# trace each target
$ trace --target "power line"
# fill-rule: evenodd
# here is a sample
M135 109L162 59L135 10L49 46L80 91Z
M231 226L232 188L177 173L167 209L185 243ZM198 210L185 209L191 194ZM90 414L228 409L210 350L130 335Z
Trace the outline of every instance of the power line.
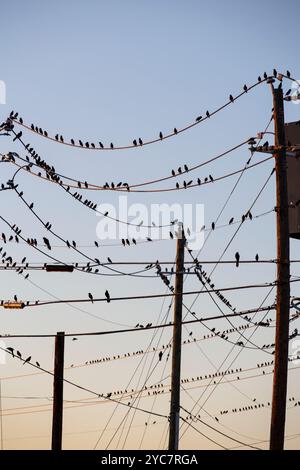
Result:
M90 299L85 298L83 299L72 299L56 300L34 301L29 301L25 302L23 306L24 308L35 307L39 307L49 305L61 304L66 303L91 303ZM113 301L141 300L144 299L153 299L167 297L173 297L177 294L173 293L168 294L154 294L119 297L111 297L109 302ZM263 288L272 287L277 285L277 281L273 281L273 282L261 284L253 284L222 288L218 289L219 292L242 290L248 289L259 288ZM183 295L191 295L208 293L213 293L216 291L214 289L210 289L205 291L189 291L183 292ZM103 298L94 298L93 301L94 303L101 302L108 302L107 298L105 297ZM294 279L290 281L291 283L300 281L300 279ZM5 301L2 300L2 306Z
M201 122L201 123L213 116L228 106L232 104L232 100L230 98L226 103L215 110L211 112L207 111L204 117L200 116L196 118L195 122L187 125L180 129L174 128L174 131L168 134L164 135L160 132L159 138L154 138L150 140L142 142L140 145L133 143L129 145L116 146L111 143L109 147L105 147L104 145L91 145L87 142L88 145L82 143L82 145L74 143L65 142L61 134L56 137L51 137L46 130L46 132L39 127L32 124L31 125L25 124L22 118L18 118L18 112L17 115L12 110L10 117L13 122L37 134L42 137L58 143L62 145L65 145L77 148L82 148L92 150L123 150L152 144L173 137L190 129L196 126ZM252 90L259 85L267 81L267 77L262 79L259 77L260 79L252 85L247 87L240 93L235 96L233 100L235 101L245 94Z

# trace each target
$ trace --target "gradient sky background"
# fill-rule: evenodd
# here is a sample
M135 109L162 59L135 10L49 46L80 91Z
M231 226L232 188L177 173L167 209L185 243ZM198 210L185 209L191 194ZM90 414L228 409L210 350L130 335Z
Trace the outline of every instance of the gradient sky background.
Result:
M250 85L265 72L290 70L297 80L300 76L296 44L300 8L297 0L253 2L237 1L94 1L16 1L12 4L1 1L1 78L7 86L7 105L0 105L1 123L12 109L17 110L26 122L33 122L53 135L58 132L69 138L126 144L139 137L147 140L194 121L195 117L226 103L230 93L237 95L245 83ZM271 115L272 98L269 86L263 84L209 120L174 138L142 148L111 152L92 152L62 146L23 131L24 140L33 144L37 151L61 173L99 184L112 181L138 182L169 175L172 169L184 164L195 165L237 144L264 129ZM65 385L64 449L92 449L101 436L98 448L166 448L166 419L128 411L125 407L95 401L87 407L75 401L93 397L89 394ZM16 311L1 310L1 333L19 334L93 331L120 328L109 321L133 327L136 323L163 322L170 301L148 300L136 302L50 306ZM93 247L99 218L65 194L60 188L26 174L19 174L17 180L27 200L35 203L35 209L63 237L85 246L84 252L105 262L108 255L114 260L174 261L176 242L169 240L133 247ZM33 369L7 356L7 363L0 365L3 417L3 441L5 449L46 449L50 447L52 379L45 375L32 375ZM269 440L270 408L220 416L221 410L254 405L253 399L265 404L271 399L271 368L265 368L266 375L240 380L258 373L257 369L241 374L239 380L213 388L204 388L207 381L195 382L195 388L182 393L182 404L189 411L200 397L196 411L204 421L236 439L248 443ZM101 277L84 274L51 274L31 272L28 282L13 272L0 271L1 299L11 299L15 293L21 299L86 298L88 291L101 298L107 288L112 297L165 292L162 280L124 277ZM142 384L170 383L170 361L157 363L157 354L150 354L88 367L65 369L66 378L100 393L129 389L139 389ZM65 367L92 359L166 345L172 332L166 328L163 333L144 332L104 337L82 337L78 341L66 340ZM186 191L152 194L128 194L128 203L188 203L203 203L205 207L205 224L210 227L239 176L235 176L216 183ZM237 249L244 259L254 259L256 253L267 260L276 256L274 213L244 224L224 258L232 260ZM182 379L216 372L232 346L218 338L182 347ZM237 220L246 212L270 173L274 163L270 161L244 174L219 222L225 225L233 215ZM217 267L212 279L217 287L274 281L274 265L243 265L238 269L230 265ZM42 240L45 230L12 192L2 192L1 215L22 228L24 233ZM25 358L29 355L47 369L52 370L54 339L9 339L4 344L20 350ZM192 174L191 178L217 177L243 167L249 156L248 146ZM265 352L235 347L221 369L250 368L273 358ZM235 230L234 225L214 231L201 253L200 259L218 259ZM267 293L265 288L226 295L238 310L258 307ZM286 448L299 449L299 408L288 402ZM221 448L185 425L180 445L184 449ZM169 394L140 398L139 406L166 415L169 411ZM30 262L47 262L46 258L24 245L9 244L4 248L19 262L25 255ZM274 177L252 210L254 216L274 208ZM203 294L193 307L199 317L218 313L217 307ZM196 429L229 449L239 444L196 422ZM272 342L273 328L260 328L251 340L259 346ZM299 400L299 371L290 371L288 396ZM87 194L97 203L109 202L118 207L118 195L112 192ZM65 261L85 261L77 254L61 247L53 250L53 255ZM21 146L2 136L1 153L16 151L23 155ZM198 340L208 331L198 325L183 331L183 340L188 339L190 331ZM299 105L287 103L286 122L299 119ZM1 183L10 178L16 168L2 164ZM190 276L185 285L186 290L199 289L199 282ZM292 258L299 258L299 242L291 242ZM225 320L212 325L221 330L231 327ZM156 187L174 187L175 181L171 180ZM8 227L1 223L1 230L10 235ZM235 326L244 325L244 320L233 320ZM291 294L300 295L296 283ZM292 273L298 275L297 265L292 265ZM274 302L274 291L266 302ZM186 302L189 307L193 299L187 296ZM61 243L49 236L53 245ZM255 163L264 157L254 155ZM285 91L291 86L284 82Z

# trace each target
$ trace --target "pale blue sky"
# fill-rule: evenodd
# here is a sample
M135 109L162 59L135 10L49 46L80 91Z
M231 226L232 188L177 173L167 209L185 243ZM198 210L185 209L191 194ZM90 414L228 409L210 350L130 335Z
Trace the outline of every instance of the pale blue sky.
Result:
M300 76L297 48L300 9L297 0L253 2L237 1L87 1L17 2L11 4L1 1L1 80L5 81L7 89L7 105L0 105L1 121L13 109L18 111L26 122L33 122L53 135L60 131L65 137L125 144L140 136L147 140L193 121L196 116L224 104L230 93L237 95L245 83L249 85L265 72L290 70L297 80ZM143 148L104 153L75 150L42 139L24 131L24 138L61 173L102 184L107 181L137 182L168 175L172 169L184 164L195 165L263 130L269 120L272 106L271 91L267 85L262 85L208 121L175 138ZM69 198L58 188L26 175L19 175L18 182L26 197L62 237L88 245L96 239L97 217ZM32 273L29 279L59 298L86 297L89 291L101 297L107 287L112 296L165 292L160 280L98 278L82 274L64 275ZM1 332L22 333L90 331L114 327L66 305L13 312L1 311ZM203 203L205 207L205 223L209 226L215 219L236 180L236 176L218 183L180 193L128 194L129 203ZM6 448L48 448L52 414L48 412L4 417L4 444ZM90 338L66 343L66 365L83 363L88 359L145 348L151 337L150 333L106 339ZM238 249L243 258L253 258L257 252L264 258L274 258L276 253L274 218L272 214L244 225L228 251L226 258L231 260ZM124 389L137 365L137 358L109 364L67 371L67 377L99 392ZM227 407L249 405L249 396L264 402L270 400L271 380L269 376L228 385L220 385L204 407L211 414ZM80 306L87 312L121 323L157 322L162 301L148 301ZM231 216L238 218L247 210L272 169L269 162L245 173L219 223L227 223ZM104 261L108 255L115 260L174 260L175 242L165 241L133 248L85 249L88 253ZM221 417L218 429L250 442L232 431L263 440L268 439L270 411L264 411ZM65 417L65 433L100 430L105 426L113 405L66 410ZM274 267L218 267L213 278L216 286L272 281L275 275ZM46 234L14 194L2 193L1 214L20 226L26 234L42 237ZM3 396L29 395L51 396L51 381L41 376L2 381ZM1 298L46 299L50 296L14 274L1 271ZM242 168L250 155L246 147L190 176L204 178L209 173L218 176ZM46 367L52 368L53 342L46 340L21 341L11 340L9 344L33 356ZM213 372L213 367L195 346L187 346L183 351L183 378ZM231 227L213 233L201 255L205 259L217 259L235 229ZM263 300L265 290L227 295L238 310L255 307ZM231 347L219 340L198 343L217 368ZM66 448L92 448L100 433L66 434L64 444ZM246 349L236 361L236 367L254 367L259 362L269 360L269 355ZM275 204L273 179L253 210L254 215L272 209ZM136 448L146 417L136 413L130 436L124 447ZM182 448L216 447L190 430L182 439ZM30 261L47 261L31 249L9 245L9 253L19 259L26 255ZM157 448L163 434L164 424L147 432L142 447ZM7 376L33 372L7 358L7 365L0 365L0 375ZM216 313L215 305L203 296L194 306L199 316ZM92 194L94 202L118 203L116 193ZM287 434L297 433L298 411L288 413ZM299 105L286 104L286 121L299 119ZM2 399L4 409L28 406L28 400ZM169 394L154 403L154 410L168 414ZM264 331L254 334L253 341L260 345L270 341L272 331ZM22 151L19 146L1 137L1 152ZM56 256L69 261L83 260L62 248L55 250ZM296 394L298 382L296 369L291 375L289 395ZM65 399L88 397L67 386L65 392ZM235 444L215 433L208 434L229 448ZM14 170L3 164L1 183L6 181ZM164 365L159 365L149 383L160 380ZM124 413L121 409L109 427L119 426ZM139 404L150 410L153 398L144 398ZM107 444L114 431L107 431L99 448ZM292 257L299 257L299 245L292 242ZM183 405L190 410L193 401L183 394ZM186 282L186 288L198 289L199 284L195 280ZM196 326L193 331L196 338L207 332ZM292 448L299 448L299 438L286 444ZM171 332L164 332L161 343L169 341ZM193 398L198 399L203 388L192 391ZM217 425L204 413L208 423ZM216 327L229 328L225 322ZM117 445L119 434L110 447ZM119 445L126 439L123 432Z

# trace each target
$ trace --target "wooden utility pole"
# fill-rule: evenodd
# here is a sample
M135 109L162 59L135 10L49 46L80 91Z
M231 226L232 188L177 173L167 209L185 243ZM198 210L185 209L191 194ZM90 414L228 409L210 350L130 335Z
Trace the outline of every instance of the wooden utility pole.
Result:
M274 155L275 159L276 179L276 206L277 228L277 292L276 325L275 350L273 385L272 410L270 438L270 450L283 450L284 446L286 407L288 365L289 329L290 287L290 263L289 230L288 198L287 181L287 166L285 144L284 109L284 105L282 87L275 88L271 84L273 93L275 140L276 152Z
M174 320L173 333L172 366L171 393L170 419L169 436L169 450L178 450L179 436L180 397L180 381L181 359L181 347L182 325L182 303L184 259L185 239L183 231L181 228L177 242L176 267L175 294L174 303Z
M58 332L55 339L55 350L54 371L53 394L53 409L52 432L52 450L62 450L62 436L63 414L63 387L64 365L64 350L65 332Z

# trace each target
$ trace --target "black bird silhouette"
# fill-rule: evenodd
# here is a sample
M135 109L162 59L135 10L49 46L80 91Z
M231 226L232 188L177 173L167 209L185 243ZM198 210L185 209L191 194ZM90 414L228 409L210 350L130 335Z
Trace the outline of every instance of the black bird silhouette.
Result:
M110 146L110 148L113 149L114 147L113 143L111 141Z
M174 129L174 134L177 134L178 132L176 126Z
M103 150L104 146L102 143L102 142L99 142L100 149L101 147Z
M234 220L233 216L229 221L229 224L232 224Z
M212 181L213 183L214 180L212 176L213 175L209 175L210 181Z
M75 143L74 139L71 139L71 144L74 145Z
M159 361L163 360L162 359L163 353L161 350L159 353Z
M159 134L159 137L162 141L163 137L163 133L161 131Z
M209 111L206 111L206 115L209 119L210 115Z
M13 141L17 141L16 140L21 138L22 134L22 131L21 131L17 134L16 134L13 140Z
M215 224L216 223L212 222L212 230L215 230Z
M6 349L11 352L13 359L15 357L14 354L14 349L11 347L7 347Z
M172 233L173 232L169 232L170 238L173 239L174 237Z
M175 176L176 174L174 170L173 168L171 174L172 172L172 176Z
M289 70L287 70L286 74L289 79L291 75Z
M23 363L23 365L26 363L30 362L31 358L31 356L27 357Z
M243 88L243 89L246 93L248 90L248 88L246 84L245 84Z
M143 143L143 142L141 138L139 138L139 143L142 147Z
M256 254L255 259L257 261L259 261L259 256L260 255Z
M236 252L235 256L236 262L236 267L239 267L240 256L239 252Z
M229 98L229 99L233 104L234 100L234 99L232 95L230 93Z
M197 122L201 121L202 117L203 116L199 116L196 118L196 122Z
M40 365L38 361L36 361L37 368L38 367L40 367Z
M107 300L108 304L110 301L110 295L107 289L105 292L105 296Z
M133 145L136 146L137 146L137 142L135 138L133 141Z
M22 358L22 356L20 352L20 351L17 350L17 356L20 358Z
M91 293L88 293L89 298L93 304L93 297Z

